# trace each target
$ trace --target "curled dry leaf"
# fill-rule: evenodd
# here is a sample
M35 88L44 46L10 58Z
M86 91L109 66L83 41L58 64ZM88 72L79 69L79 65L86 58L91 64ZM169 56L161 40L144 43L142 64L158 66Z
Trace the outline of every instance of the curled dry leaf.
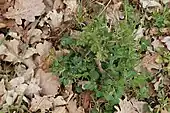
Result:
M43 13L45 6L43 2L43 0L16 0L15 3L14 7L15 8L11 7L7 10L9 11L5 13L4 16L9 19L15 19L16 23L20 25L22 24L21 18L22 19L24 19L30 22L34 22L35 20L35 16L39 16Z
M40 78L40 88L42 88L42 94L47 95L54 95L58 94L58 90L60 86L59 79L59 78L51 73L46 73L41 69L39 69L36 74L37 75L35 76Z
M45 111L50 109L52 106L52 102L48 100L50 99L46 96L41 97L37 95L34 95L36 96L32 99L31 104L30 111L35 112L40 109L41 111L41 113L45 113Z

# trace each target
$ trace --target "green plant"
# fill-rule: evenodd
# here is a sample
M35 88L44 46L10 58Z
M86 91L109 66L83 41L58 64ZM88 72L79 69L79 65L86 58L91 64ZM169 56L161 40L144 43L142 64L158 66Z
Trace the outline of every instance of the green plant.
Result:
M105 18L101 17L96 19L90 24L83 28L83 32L75 39L71 37L65 37L61 39L61 44L63 48L70 49L70 53L67 55L56 59L53 64L52 68L53 72L59 74L61 82L65 85L71 82L75 82L79 80L88 80L88 83L84 87L85 89L94 91L95 93L94 99L104 98L108 101L105 104L105 109L104 113L112 113L114 109L114 105L119 103L119 98L121 98L125 91L131 88L133 90L140 93L145 93L147 89L145 85L147 77L141 75L134 70L134 68L138 63L140 59L140 54L137 53L136 44L137 42L134 41L134 32L136 25L138 22L137 18L133 9L127 2L125 9L126 15L126 19L121 21L119 24L114 27L114 31L108 32L107 24Z
M165 7L162 12L154 12L153 14L154 26L158 27L159 28L165 27L169 25L170 25L170 20L169 16L170 16L169 8Z

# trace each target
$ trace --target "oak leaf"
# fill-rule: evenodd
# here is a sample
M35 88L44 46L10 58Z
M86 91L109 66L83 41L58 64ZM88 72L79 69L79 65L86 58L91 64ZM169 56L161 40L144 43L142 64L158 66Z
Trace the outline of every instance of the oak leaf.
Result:
M13 7L11 7L7 10L9 11L5 13L4 16L9 19L15 19L16 23L20 25L22 24L21 18L22 19L24 19L30 22L34 22L35 20L35 16L40 16L43 12L45 8L45 6L43 2L43 0L15 0L15 4L13 9Z

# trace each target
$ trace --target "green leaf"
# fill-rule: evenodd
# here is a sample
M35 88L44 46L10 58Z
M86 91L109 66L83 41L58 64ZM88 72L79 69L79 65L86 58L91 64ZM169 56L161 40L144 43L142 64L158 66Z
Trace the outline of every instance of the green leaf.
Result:
M99 74L97 71L93 70L91 70L90 73L91 80L95 81L96 80L98 79L100 75Z

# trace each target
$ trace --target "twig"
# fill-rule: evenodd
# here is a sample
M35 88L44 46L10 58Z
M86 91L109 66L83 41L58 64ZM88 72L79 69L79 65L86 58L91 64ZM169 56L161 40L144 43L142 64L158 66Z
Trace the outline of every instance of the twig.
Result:
M106 9L108 7L112 0L109 0L109 1L102 11L100 13L98 16L98 17L101 16L101 15Z

